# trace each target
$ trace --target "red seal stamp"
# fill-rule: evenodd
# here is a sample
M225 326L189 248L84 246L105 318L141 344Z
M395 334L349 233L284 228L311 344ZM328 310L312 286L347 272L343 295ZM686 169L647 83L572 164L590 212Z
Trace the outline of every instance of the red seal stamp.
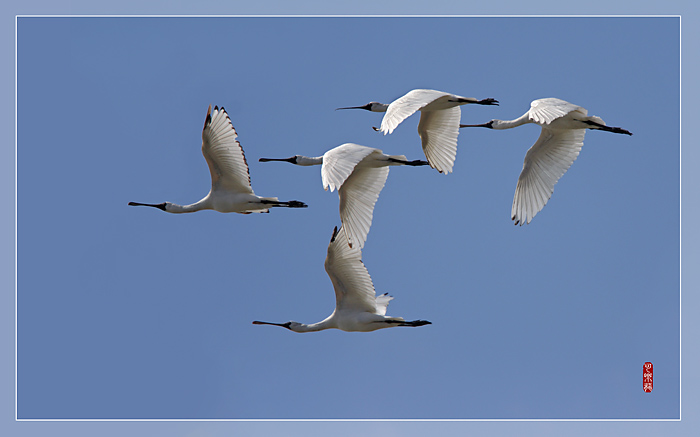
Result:
M644 392L649 393L653 390L653 364L650 362L645 362L643 366L643 388Z

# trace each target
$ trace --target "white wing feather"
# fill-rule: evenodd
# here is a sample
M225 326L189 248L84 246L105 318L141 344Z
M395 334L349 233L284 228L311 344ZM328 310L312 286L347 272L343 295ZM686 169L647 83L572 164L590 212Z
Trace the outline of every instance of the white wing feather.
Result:
M250 182L249 172L243 149L237 139L237 134L226 111L216 107L212 113L210 105L202 135L202 152L208 164L211 174L213 190L222 189L240 193L254 194Z
M459 128L461 113L460 107L456 106L451 108L434 111L426 111L422 112L418 128L418 132L421 139L423 150L427 159L431 166L441 172L446 174L452 171L457 151L457 138L459 134Z
M554 186L576 159L582 147L585 133L585 129L566 130L552 130L543 128L540 136L535 144L530 148L526 154L522 171L519 177L512 206L512 218L516 224L530 223L532 219L545 205L553 193Z
M336 296L336 311L347 310L365 311L379 314L374 287L370 276L362 261L362 254L360 249L350 248L346 242L343 227L335 233L328 247L327 255L324 266L333 284Z
M381 123L380 131L386 134L391 134L396 127L404 120L418 110L431 103L437 99L444 96L449 96L452 94L434 90L419 89L411 91L394 101L389 105Z
M577 110L587 116L587 110L581 107L560 99L554 98L545 98L532 101L530 110L529 111L529 118L537 123L549 124L554 120Z
M348 177L352 174L356 165L366 157L379 149L376 149L351 143L347 143L327 151L323 156L323 162L321 172L324 189L333 191L340 188Z
M347 243L351 246L359 249L363 248L372 223L374 208L380 193L385 185L389 172L389 167L370 167L358 166L338 191L340 200L340 215L343 230L347 237Z

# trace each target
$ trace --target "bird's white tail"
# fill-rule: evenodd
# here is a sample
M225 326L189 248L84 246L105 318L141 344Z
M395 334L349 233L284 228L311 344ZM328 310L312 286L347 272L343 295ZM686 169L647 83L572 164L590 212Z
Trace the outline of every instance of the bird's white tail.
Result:
M388 303L394 298L391 296L387 294L389 293L385 293L376 297L376 303L377 313L381 315L385 315L387 310ZM403 321L403 318L395 318L399 321Z
M400 165L404 165L404 163L408 162L407 158L403 155L391 155L384 158L390 163L387 165L392 165L396 166Z
M388 157L396 160L407 161L408 161L405 155L392 155Z
M589 120L594 122L595 123L606 126L606 124L603 119L597 116L589 116Z

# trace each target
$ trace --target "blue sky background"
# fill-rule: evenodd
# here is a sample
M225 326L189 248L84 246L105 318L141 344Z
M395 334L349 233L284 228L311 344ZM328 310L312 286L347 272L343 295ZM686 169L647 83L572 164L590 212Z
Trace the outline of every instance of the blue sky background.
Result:
M114 18L28 19L19 20L17 103L17 291L17 416L24 418L675 418L679 417L679 78L678 19L672 18ZM378 205L363 257L378 291L394 295L388 314L434 322L420 329L392 329L366 334L331 331L300 335L276 328L250 325L251 320L316 322L331 313L335 299L322 263L333 227L339 224L336 194L322 191L319 169L256 161L261 156L317 155L346 141L422 159L415 116L387 137L373 131L382 114L332 109L376 100L388 102L414 88L434 88L466 96L499 98L500 107L463 107L462 121L477 123L520 116L535 98L556 96L580 105L612 125L632 130L632 137L589 131L581 155L557 186L550 202L529 226L514 227L508 213L524 154L540 133L535 125L507 131L462 130L454 174L443 176L428 168L393 168ZM208 212L177 216L125 206L128 201L192 203L209 191L209 175L199 147L201 129L208 104L226 106L246 153L256 194L306 201L310 208L246 216ZM411 426L384 422L370 428L378 433L430 430L459 431L472 424L427 423ZM641 367L645 360L655 363L654 393L641 391ZM197 435L207 423L180 423L182 435ZM331 424L291 424L296 430L339 430ZM233 424L258 432L272 431L277 423ZM341 429L349 433L370 425L344 423ZM489 429L499 431L516 423L498 423ZM650 429L682 426L653 422ZM684 348L684 360L698 352ZM619 433L624 422L607 427Z

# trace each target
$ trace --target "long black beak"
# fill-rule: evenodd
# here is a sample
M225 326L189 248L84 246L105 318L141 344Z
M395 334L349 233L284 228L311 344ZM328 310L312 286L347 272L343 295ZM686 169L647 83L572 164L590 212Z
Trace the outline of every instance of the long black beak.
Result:
M261 158L260 157L259 162L267 162L276 161L289 162L295 164L296 162L296 156L288 158Z
M133 202L129 202L128 205L131 206L145 206L154 207L160 209L164 211L166 210L165 207L166 203L154 204L149 204Z
M361 109L370 110L371 106L370 104L366 104L366 105L354 107L346 107L336 108L336 110L355 109Z
M479 127L492 128L493 121L489 121L489 122L482 124L468 125L464 124L460 124L459 128L470 127Z
M281 323L277 323L258 321L253 321L252 324L261 325L267 325L278 326L286 328L291 330L290 327L291 322Z

